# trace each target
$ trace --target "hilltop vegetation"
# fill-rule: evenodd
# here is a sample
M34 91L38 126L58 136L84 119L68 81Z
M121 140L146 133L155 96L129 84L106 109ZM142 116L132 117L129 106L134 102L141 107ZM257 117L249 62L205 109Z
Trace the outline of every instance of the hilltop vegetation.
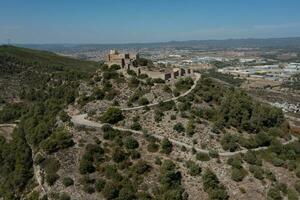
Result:
M10 46L2 46L0 49L0 72L1 88L6 91L12 87L16 90L15 95L24 103L9 103L10 99L8 99L6 104L0 113L0 117L1 123L11 123L16 120L21 119L18 128L14 130L11 141L6 141L1 135L0 158L0 195L6 199L18 199L26 188L33 175L32 161L32 152L42 149L46 152L50 153L73 145L72 139L67 131L63 127L59 127L57 123L57 118L66 105L73 102L78 94L77 87L81 79L89 77L90 73L97 69L97 63L84 62L59 56L52 53L18 48ZM18 87L23 88L18 91Z
M50 52L19 48L12 46L0 46L0 88L3 92L0 94L0 98L6 101L10 101L13 99L17 99L25 93L29 89L35 90L33 89L44 87L49 81L57 84L59 86L61 79L87 79L98 67L98 63L92 62L82 61L60 56Z

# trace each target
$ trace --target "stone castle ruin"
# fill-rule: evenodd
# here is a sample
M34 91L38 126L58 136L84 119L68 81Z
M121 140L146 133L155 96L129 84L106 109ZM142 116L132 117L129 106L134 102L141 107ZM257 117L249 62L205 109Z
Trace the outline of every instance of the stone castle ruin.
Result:
M116 50L110 50L110 53L107 55L106 62L107 65L110 66L115 64L120 66L121 68L120 70L125 72L125 70L134 70L137 75L144 74L145 74L152 78L158 78L162 79L166 81L170 81L178 79L178 78L191 76L194 74L193 69L192 69L188 67L170 67L166 68L149 70L146 66L134 66L133 63L136 59L139 59L139 54L125 53L120 53Z

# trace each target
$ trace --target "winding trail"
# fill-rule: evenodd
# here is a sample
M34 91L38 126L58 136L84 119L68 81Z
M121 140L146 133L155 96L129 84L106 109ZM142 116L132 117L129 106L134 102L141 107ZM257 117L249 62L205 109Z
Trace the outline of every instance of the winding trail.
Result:
M172 101L175 101L181 97L183 97L187 95L196 87L197 83L201 77L201 74L199 73L195 73L196 78L194 82L194 83L191 88L182 94L176 97L175 97L162 101L164 103ZM152 107L156 106L161 102L156 102L158 103L153 103L145 105L133 107L123 108L119 108L123 111L128 111L141 109L147 107Z
M92 121L86 119L87 115L88 114L80 114L82 115L78 115L72 116L71 120L75 125L79 125L97 128L102 128L105 124L100 123ZM208 154L209 152L208 150L199 148L176 140L171 138L168 138L169 141L178 146L183 146L187 148L187 149L191 149L194 148L197 152L206 153ZM218 152L219 156L226 157L232 156L249 151L247 148L243 150L232 152ZM122 131L128 131L137 134L141 135L145 134L141 131L138 131L121 127L115 126L112 125L111 127L117 130ZM283 145L286 145L297 140L298 138L294 136L292 136L291 140L288 141L283 143ZM150 135L160 140L161 140L165 137L164 136L156 134L152 134ZM258 147L260 148L251 149L252 151L256 151L268 149L268 147Z
M86 126L90 127L99 128L103 127L104 124L88 120L87 118L87 114L80 114L82 115L77 115L71 116L71 121L76 125ZM170 138L168 138L169 141L178 146L183 146L187 148L188 149L194 149L198 152L205 153L209 153L209 150L199 148L189 144ZM201 74L195 72L196 78L193 85L189 90L182 94L176 97L171 98L163 101L164 103L172 101L175 101L181 97L183 97L189 94L196 86L198 82L201 77ZM241 153L245 153L250 150L248 149L245 149L233 152L229 152L221 151L223 152L218 152L219 156L226 157L233 156ZM128 111L141 109L147 107L152 107L156 106L160 103L158 102L159 103L154 103L146 105L127 108L121 108L122 111ZM135 134L143 135L144 133L141 131L134 130L121 127L115 126L112 125L112 129L113 128L120 131L127 131L131 132ZM294 136L292 136L291 140L284 142L283 145L286 145L297 140L298 138ZM165 137L164 136L157 134L153 133L150 135L154 137L157 139L161 140ZM270 147L257 147L259 148L251 149L253 151L258 151L267 149Z

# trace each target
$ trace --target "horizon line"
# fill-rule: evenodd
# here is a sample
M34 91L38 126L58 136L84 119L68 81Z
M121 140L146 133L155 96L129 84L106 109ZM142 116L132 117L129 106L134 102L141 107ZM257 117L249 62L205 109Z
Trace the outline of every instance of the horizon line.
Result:
M259 40L278 39L295 39L300 38L300 36L289 36L285 37L254 37L236 38L216 39L201 39L181 40L175 40L163 41L143 42L134 42L114 43L89 43L91 42L83 43L13 43L13 42L8 44L4 42L0 44L1 45L129 45L148 44L158 44L163 43L182 42L190 42L197 41L195 42L204 41L220 41L239 40Z

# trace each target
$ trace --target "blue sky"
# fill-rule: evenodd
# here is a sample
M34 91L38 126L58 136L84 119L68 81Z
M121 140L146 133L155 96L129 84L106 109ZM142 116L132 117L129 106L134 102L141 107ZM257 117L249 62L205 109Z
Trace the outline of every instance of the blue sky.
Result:
M300 0L84 0L0 0L0 43L5 43L9 37L13 43L118 43L141 42L155 42L177 40L195 40L241 38L260 38L281 37L300 36Z

